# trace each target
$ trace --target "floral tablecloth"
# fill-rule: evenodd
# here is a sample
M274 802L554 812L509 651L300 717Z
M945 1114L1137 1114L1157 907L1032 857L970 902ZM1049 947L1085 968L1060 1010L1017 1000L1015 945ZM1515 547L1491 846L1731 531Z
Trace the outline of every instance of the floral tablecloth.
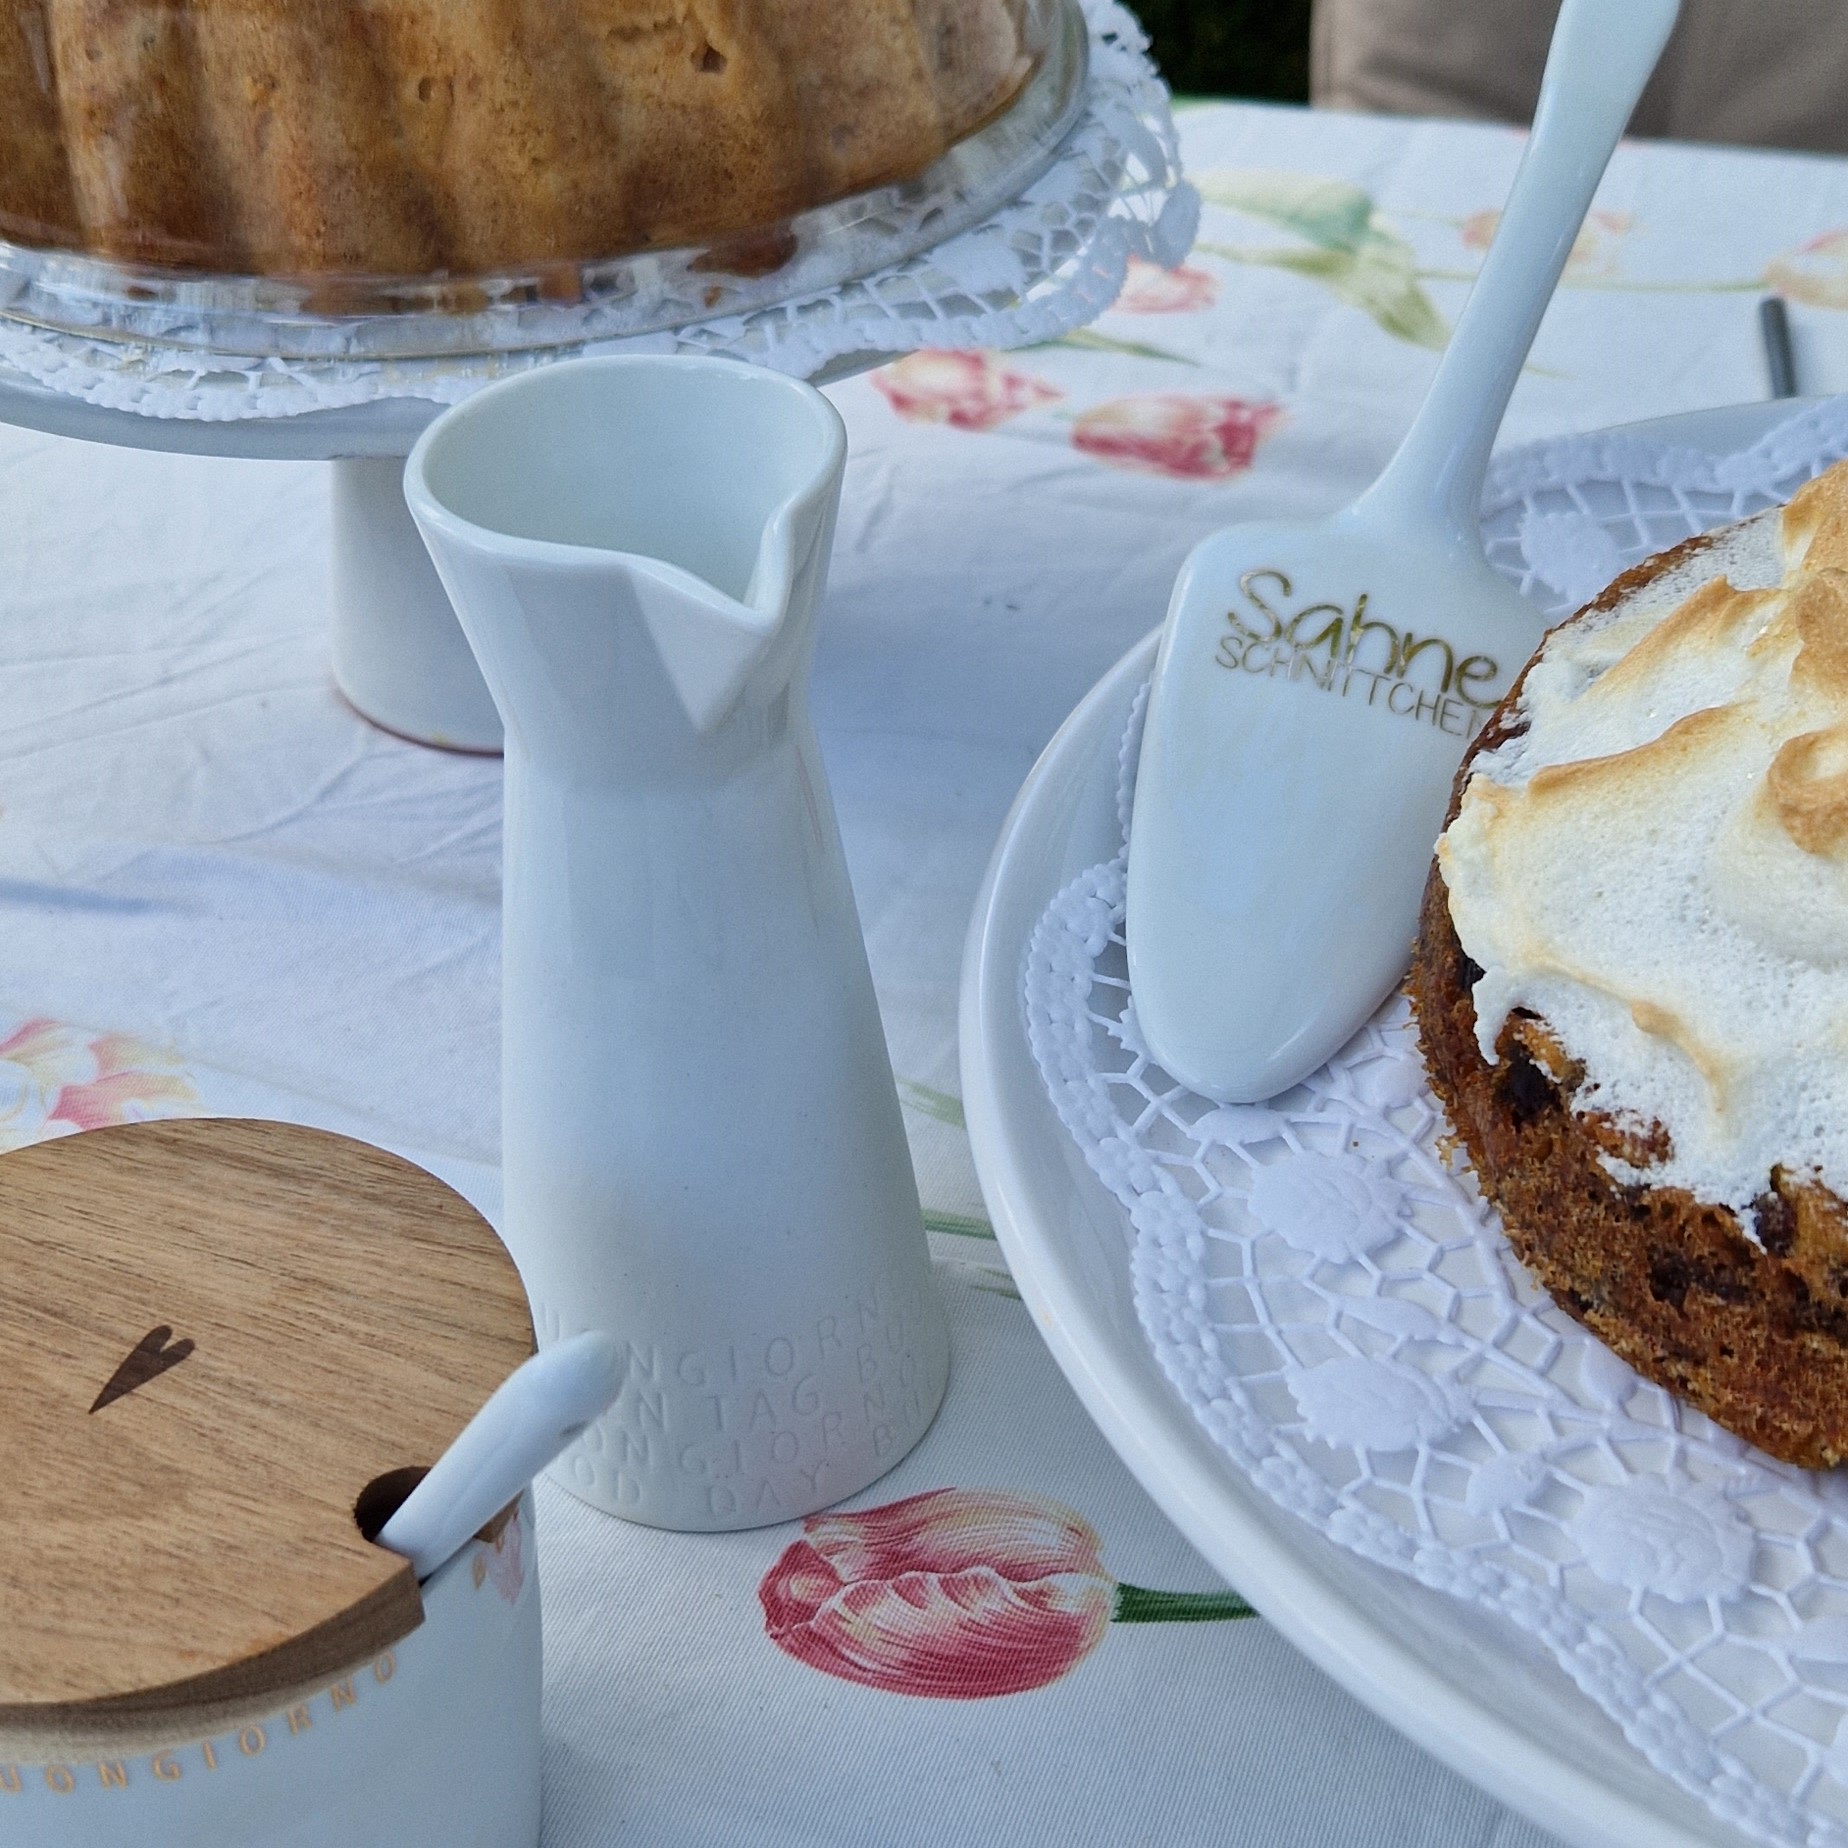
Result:
M1185 151L1207 203L1199 246L1180 271L1134 271L1118 308L1082 336L1011 356L922 354L835 390L854 446L815 698L904 1099L956 1346L949 1402L925 1443L852 1509L795 1526L706 1539L627 1528L543 1489L538 1552L548 1611L547 1848L623 1842L1206 1842L1265 1848L1538 1848L1548 1838L1426 1759L1305 1664L1205 1570L1106 1450L1046 1356L996 1254L969 1159L956 1092L955 995L963 928L995 830L1034 756L1085 688L1158 617L1186 547L1227 519L1318 512L1351 495L1384 460L1422 390L1489 235L1521 146L1507 131L1216 104L1184 114ZM498 765L418 750L373 731L338 702L326 669L328 484L323 468L140 454L0 430L0 1146L189 1110L277 1114L368 1137L414 1156L496 1211ZM1755 303L1770 288L1790 300L1805 390L1848 390L1848 163L1666 146L1621 149L1509 414L1509 441L1763 396Z

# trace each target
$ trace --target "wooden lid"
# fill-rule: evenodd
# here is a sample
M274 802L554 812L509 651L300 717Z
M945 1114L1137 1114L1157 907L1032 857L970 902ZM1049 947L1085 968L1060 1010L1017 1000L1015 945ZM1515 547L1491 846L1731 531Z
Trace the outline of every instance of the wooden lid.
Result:
M248 1700L341 1673L417 1628L423 1608L410 1566L362 1538L353 1513L360 1493L386 1472L434 1462L497 1385L533 1350L530 1318L516 1270L490 1227L453 1191L405 1161L351 1140L269 1121L185 1120L105 1130L50 1142L0 1160L0 1726L52 1724Z

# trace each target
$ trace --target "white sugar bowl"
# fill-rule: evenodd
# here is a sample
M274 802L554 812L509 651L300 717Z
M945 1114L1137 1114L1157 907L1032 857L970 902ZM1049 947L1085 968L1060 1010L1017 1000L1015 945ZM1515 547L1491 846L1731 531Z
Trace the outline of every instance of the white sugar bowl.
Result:
M532 1327L517 1273L492 1231L459 1196L408 1163L358 1143L287 1125L219 1120L146 1124L71 1137L0 1158L0 1319L8 1333L0 1396L8 1491L0 1514L0 1848L538 1848L540 1822L541 1631L531 1495L496 1486L492 1520L470 1511L422 1585L410 1560L369 1539L436 1460L430 1491L507 1394L496 1391L532 1353Z

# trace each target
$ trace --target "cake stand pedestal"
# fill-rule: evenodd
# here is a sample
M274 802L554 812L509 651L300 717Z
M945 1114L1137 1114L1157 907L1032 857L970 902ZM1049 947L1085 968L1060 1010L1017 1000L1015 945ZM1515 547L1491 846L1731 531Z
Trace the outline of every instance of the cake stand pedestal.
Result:
M422 430L444 407L430 400L393 397L346 409L259 420L209 421L156 417L89 404L0 368L0 421L57 434L144 449L251 459L328 461L333 466L332 669L339 691L363 716L393 733L442 749L494 753L501 749L501 722L402 496L402 461Z
M502 749L502 723L401 492L404 459L392 457L346 457L333 459L332 668L340 692L364 717L400 736L442 748L495 753Z

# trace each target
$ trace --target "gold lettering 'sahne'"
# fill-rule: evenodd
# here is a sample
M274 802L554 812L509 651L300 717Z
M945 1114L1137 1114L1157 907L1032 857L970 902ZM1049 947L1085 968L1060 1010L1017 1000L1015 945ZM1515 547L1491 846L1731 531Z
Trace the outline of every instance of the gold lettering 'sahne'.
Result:
M1340 605L1323 602L1309 605L1291 617L1283 631L1283 638L1295 649L1304 654L1318 648L1327 647L1327 665L1334 666L1342 657L1345 612ZM1321 628L1311 635L1304 635L1303 624L1317 617L1325 618Z
M1357 600L1349 624L1348 637L1344 658L1348 663L1357 665L1363 641L1370 633L1385 637L1386 652L1378 670L1394 678L1402 678L1406 664L1401 655L1401 636L1391 624L1367 616L1368 595L1363 592Z
M1417 640L1409 630L1398 642L1397 662L1400 675L1407 673L1416 657L1425 650L1434 647L1442 650L1443 673L1438 691L1445 693L1451 692L1455 671L1455 656L1450 644L1440 637L1432 636Z
M1228 618L1252 640L1275 639L1283 634L1282 620L1256 591L1256 585L1268 579L1275 583L1282 597L1292 596L1292 581L1282 572L1272 568L1244 573L1240 580L1240 588L1249 602L1268 620L1270 627L1265 633L1246 628L1234 614Z
M1219 640L1213 660L1223 668L1254 675L1306 681L1336 697L1353 699L1457 736L1473 737L1497 702L1498 661L1480 653L1458 660L1452 645L1439 634L1421 636L1369 614L1369 593L1358 595L1351 610L1324 600L1288 610L1295 592L1291 577L1275 567L1263 567L1243 573L1238 583L1244 606L1226 610L1227 631ZM1371 638L1378 638L1365 662L1360 657Z

